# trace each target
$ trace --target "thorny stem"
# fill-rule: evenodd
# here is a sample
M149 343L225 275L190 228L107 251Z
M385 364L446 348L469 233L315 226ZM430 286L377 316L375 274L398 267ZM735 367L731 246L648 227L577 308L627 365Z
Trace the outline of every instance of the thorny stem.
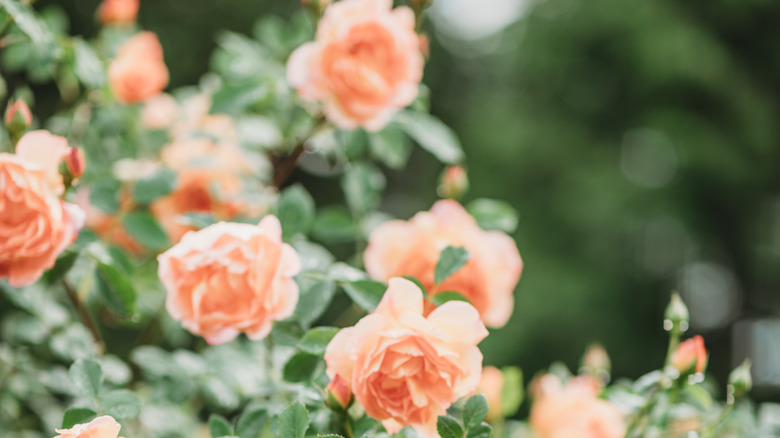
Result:
M105 346L101 336L89 312L80 299L76 290L67 280L63 279L61 282L79 317L82 322L91 334L98 348L101 353L105 351Z
M288 156L276 158L274 166L274 172L271 184L276 188L280 188L282 184L286 181L295 169L298 161L305 150L305 143L325 125L326 121L324 114L316 120L315 124L295 145Z

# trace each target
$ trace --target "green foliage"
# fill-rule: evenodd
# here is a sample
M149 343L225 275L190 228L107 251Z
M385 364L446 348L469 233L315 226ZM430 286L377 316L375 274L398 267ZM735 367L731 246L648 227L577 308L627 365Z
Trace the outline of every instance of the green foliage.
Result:
M463 267L471 257L471 254L463 247L457 247L447 246L441 251L438 262L435 268L434 275L434 282L438 285L445 281Z
M299 402L295 402L285 409L279 416L278 432L280 438L303 438L309 426L310 419L309 414L305 407Z
M342 284L342 288L355 304L367 311L371 311L377 307L383 296L387 288L385 284L379 282L368 280L360 280Z
M279 198L277 208L277 216L283 225L283 234L286 239L298 233L307 233L310 229L313 223L315 216L315 204L313 199L309 193L300 185L295 185L284 190Z
M441 438L464 438L464 429L458 420L450 416L439 416L437 423L437 432Z
M71 379L82 394L93 399L99 395L103 376L101 368L99 364L93 360L89 359L79 359L70 367L69 374Z
M151 176L139 179L134 185L132 195L134 200L140 204L149 204L157 199L162 197L170 193L176 188L177 178L177 174L173 171L169 169L162 169Z

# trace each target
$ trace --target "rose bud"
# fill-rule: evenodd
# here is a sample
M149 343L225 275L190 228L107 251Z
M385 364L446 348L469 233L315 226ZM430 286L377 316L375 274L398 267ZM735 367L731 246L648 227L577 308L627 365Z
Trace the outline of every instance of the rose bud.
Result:
M673 292L670 302L665 311L665 315L664 328L668 331L684 332L688 329L689 315L689 311L677 292Z
M8 131L14 144L16 144L23 133L29 128L32 123L32 114L27 104L22 100L17 100L14 102L9 104L6 110L4 120Z
M581 373L587 374L597 378L605 383L610 379L611 363L609 356L603 346L599 344L594 344L587 350L582 359L581 368Z
M681 343L673 354L670 361L671 365L675 368L682 374L687 374L693 372L700 373L705 370L707 362L707 352L705 348L704 341L701 336L696 336Z
M751 364L750 360L745 360L743 363L732 371L729 376L727 389L728 395L728 403L733 404L738 399L748 392L752 387Z
M66 155L66 160L67 168L70 173L70 175L74 180L78 178L83 175L85 168L85 159L83 153L81 149L76 147L71 147L67 156Z
M350 389L349 384L342 376L337 374L330 382L327 387L328 394L327 399L327 404L331 409L344 410L348 409L354 401L354 397Z
M454 199L456 200L463 196L469 187L469 181L465 169L461 166L457 165L447 166L440 179L440 184L438 188L439 195L445 198Z

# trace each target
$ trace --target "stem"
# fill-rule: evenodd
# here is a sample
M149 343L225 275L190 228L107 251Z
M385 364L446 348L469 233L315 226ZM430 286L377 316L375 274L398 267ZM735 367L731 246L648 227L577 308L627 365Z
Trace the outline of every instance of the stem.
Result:
M346 438L354 438L354 432L353 432L349 414L345 411L339 411L339 415L344 432Z
M632 419L627 428L626 438L631 438L635 436L643 436L634 433L644 429L639 429L641 420L650 413L656 402L659 394L660 385L656 384L651 390L652 392L646 403L644 404Z
M729 403L721 412L721 413L715 422L710 425L703 433L703 438L715 437L715 433L721 425L729 415L733 409L735 403Z
M105 345L95 323L87 309L79 298L78 292L76 290L67 280L63 279L61 282L81 321L91 334L97 346L100 353L105 352Z
M666 356L665 365L670 365L672 356L677 349L679 345L680 339L682 332L676 327L671 330L670 334L670 338Z
M305 143L325 125L326 119L324 115L318 117L314 125L295 145L287 156L274 160L274 174L271 183L272 187L280 188L283 183L288 179L297 166L297 162L305 150Z

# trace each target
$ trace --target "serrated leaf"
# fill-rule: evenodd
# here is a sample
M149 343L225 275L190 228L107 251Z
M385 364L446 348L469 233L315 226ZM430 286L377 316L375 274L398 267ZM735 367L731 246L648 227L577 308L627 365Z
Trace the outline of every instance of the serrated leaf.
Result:
M122 221L123 225L129 234L141 244L148 249L153 251L164 250L170 247L171 243L167 235L154 218L147 212L137 211L127 214Z
M467 438L490 438L492 432L492 428L489 424L482 423L469 430L467 434Z
M285 381L297 383L310 380L322 361L322 357L305 352L298 352L291 357L285 365L283 371L283 377Z
M463 247L456 247L448 246L441 251L438 262L435 269L434 276L434 280L437 285L442 283L451 276L463 267L471 257L471 254Z
M437 293L431 298L431 302L436 306L440 306L445 303L449 301L463 301L469 303L470 302L466 297L459 293L454 291L447 291L443 292Z
M469 203L466 208L469 213L474 217L480 227L486 230L498 230L507 233L512 233L516 230L519 220L517 211L508 203L501 201L483 198L479 198Z
M448 415L449 416L439 416L437 422L437 431L441 438L463 438L464 434L463 428L458 421L454 418Z
M315 327L307 332L301 340L298 346L301 350L314 355L323 355L328 345L334 336L338 333L339 329L334 327Z
M54 266L46 272L45 279L47 283L52 284L63 278L74 265L79 256L78 252L67 250L60 255L57 259Z
M80 38L74 38L74 70L79 79L87 88L94 89L99 89L104 85L106 76L104 66L90 45Z
M100 391L103 376L101 367L96 361L89 359L79 359L72 364L69 370L69 375L81 393L86 396L92 398L97 397Z
M65 412L62 424L62 429L67 429L71 428L75 425L80 424L87 423L97 416L97 414L94 410L85 408L72 408L74 409L69 409Z
M524 399L524 393L523 374L521 368L510 366L501 368L503 376L503 385L501 391L501 403L504 417L508 417L514 414L518 410Z
M95 272L96 281L95 285L102 300L114 313L123 318L128 318L134 315L136 307L136 301L137 295L134 287L128 276L113 266L98 260L96 267Z
M396 124L422 147L444 163L453 164L463 161L464 155L460 142L455 134L450 128L437 118L427 113L415 112L407 110L397 114L395 120Z
M137 395L130 391L122 389L113 391L105 395L100 397L100 405L101 409L104 413L113 417L118 420L125 420L135 418L141 413L141 402Z
M241 438L256 438L260 436L267 420L266 410L263 407L246 408L237 421L236 430L237 435Z
M359 280L343 284L342 287L353 302L366 311L373 311L378 305L388 287L384 283L368 280Z
M216 414L211 414L208 421L209 432L210 432L212 438L220 438L234 435L233 434L233 429L229 422L225 418L220 415Z
M295 402L280 414L279 419L278 428L279 438L303 438L307 429L309 428L309 414L305 407L299 402Z
M313 198L301 185L297 184L284 190L278 199L277 215L282 225L283 235L286 239L296 234L308 232L314 222L315 212L315 204Z
M482 393L471 397L467 400L463 409L463 419L464 425L467 430L475 428L483 422L487 416L489 409L486 397Z
M148 177L140 179L134 184L132 196L134 200L140 204L149 204L157 199L169 194L175 190L178 178L177 173L169 169L163 169L160 170Z

